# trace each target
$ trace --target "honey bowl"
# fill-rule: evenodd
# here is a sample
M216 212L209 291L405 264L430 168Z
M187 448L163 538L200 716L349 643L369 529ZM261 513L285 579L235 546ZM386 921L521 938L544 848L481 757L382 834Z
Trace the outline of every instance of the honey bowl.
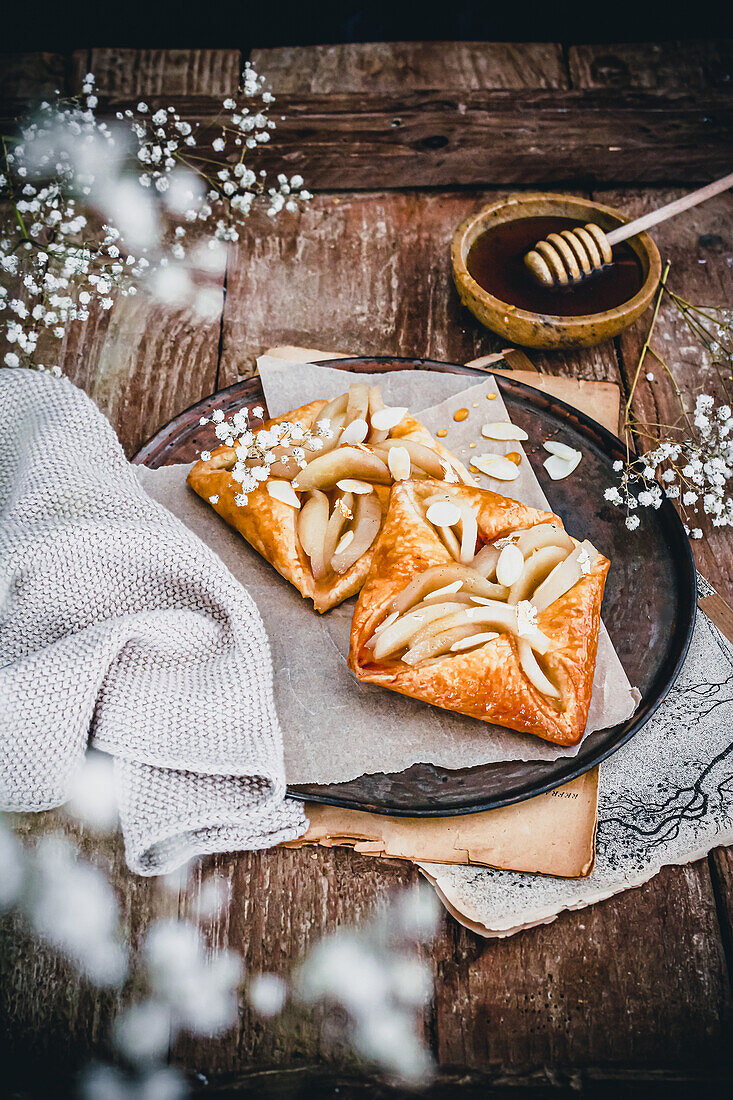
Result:
M451 249L453 276L461 300L481 323L507 340L526 347L549 349L570 348L596 345L617 335L638 319L653 299L661 277L662 267L658 249L648 234L642 233L625 242L626 271L613 271L619 264L610 265L608 276L592 276L581 287L537 292L526 286L512 288L512 280L502 278L503 272L495 269L491 282L493 293L478 281L471 251L476 242L490 241L492 236L514 237L517 244L511 263L517 279L524 251L544 235L541 231L535 235L536 228L549 223L543 219L565 219L568 224L594 222L607 232L629 220L610 207L579 197L544 193L522 193L487 205L465 219L454 233ZM522 304L505 300L497 295L497 287L508 297L512 292ZM491 259L484 257L484 266L491 275ZM629 264L636 269L636 276L630 281ZM613 298L613 290L622 297L617 303ZM577 312L578 304L591 312ZM540 304L534 308L526 308L535 301Z

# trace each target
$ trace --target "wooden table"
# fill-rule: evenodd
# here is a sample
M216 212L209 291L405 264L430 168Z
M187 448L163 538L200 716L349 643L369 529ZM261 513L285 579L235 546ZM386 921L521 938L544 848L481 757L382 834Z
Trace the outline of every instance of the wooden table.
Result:
M450 280L448 243L455 225L476 205L519 186L573 190L638 215L731 168L731 48L725 44L592 46L421 43L252 51L252 61L267 74L284 116L274 143L317 196L304 213L275 221L256 216L229 255L222 317L209 325L141 298L123 300L67 337L63 368L105 410L130 454L168 418L201 397L253 372L257 354L270 345L289 344L463 361L496 350L501 343L460 306ZM692 1087L712 1096L730 1079L733 951L733 856L722 848L692 865L667 869L639 889L504 941L483 941L445 916L428 956L435 978L435 998L424 1019L425 1038L444 1070L434 1096L452 1095L459 1080L472 1096L620 1095L685 1095ZM232 909L212 930L213 943L242 950L248 970L281 970L330 928L362 919L389 889L418 881L412 866L337 849L235 854L206 861L232 883ZM26 1087L52 1073L59 1094L68 1071L105 1048L104 1035L119 998L97 995L13 922L5 921L2 953L3 1026L12 1048L10 1079ZM236 85L245 55L236 50L160 51L99 49L64 57L45 54L12 58L0 69L8 113L25 97L79 87L81 74L93 70L104 106L146 99L201 118ZM207 1078L215 1095L363 1096L356 1072L323 1049L316 1024L285 1031L259 1021L243 1004L239 1026L220 1041L181 1040L170 1053L173 1061ZM731 302L731 197L723 196L654 232L664 257L672 259L671 285L698 303ZM188 892L170 892L126 872L119 842L99 845L77 832L86 851L112 874L132 945L154 916L197 913L199 876ZM532 354L539 370L628 384L645 332L644 320L612 343L578 353ZM663 307L658 332L689 391L714 390L713 378L681 325ZM729 599L733 594L731 534L718 531L694 547L700 569ZM662 421L671 410L668 391L656 381L639 387L637 409ZM56 812L20 823L24 831L75 830Z

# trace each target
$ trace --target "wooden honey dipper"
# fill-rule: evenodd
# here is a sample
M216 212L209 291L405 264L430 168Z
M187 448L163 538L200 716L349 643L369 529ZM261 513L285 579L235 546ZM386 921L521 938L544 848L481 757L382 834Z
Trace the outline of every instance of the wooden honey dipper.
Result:
M606 233L595 223L550 234L525 255L524 262L537 281L546 286L559 286L577 282L612 262L612 246L703 202L733 186L733 172L724 177L660 208Z

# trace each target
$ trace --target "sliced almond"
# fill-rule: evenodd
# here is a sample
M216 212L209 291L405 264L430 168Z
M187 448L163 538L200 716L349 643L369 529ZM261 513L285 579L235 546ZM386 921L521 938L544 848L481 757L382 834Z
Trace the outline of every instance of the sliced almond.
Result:
M354 479L346 478L337 482L337 487L344 492L348 492L356 495L367 494L373 492L373 485L367 482Z
M371 416L371 426L378 431L390 431L399 424L404 417L407 411L407 407L383 407L385 408L375 410Z
M578 450L567 445L559 441L552 440L548 440L543 443L543 448L550 453L568 461L573 461L576 455L581 454Z
M413 465L423 470L431 476L439 480L446 480L445 465L435 451L421 443L404 438L386 440L374 447L376 453L387 458L390 450L400 447L407 450Z
M403 446L397 446L389 449L387 453L387 460L389 469L395 481L401 481L409 479L411 470L411 461L409 451Z
M491 422L484 425L481 430L483 437L491 439L505 441L523 441L528 439L528 433L508 420L507 421Z
M266 482L267 491L271 497L295 509L300 509L301 506L300 501L293 489L290 481L273 479Z
M336 555L340 554L347 549L354 539L354 531L347 531L341 538L338 543L335 552Z
M369 431L369 427L367 421L361 418L356 418L347 424L340 436L339 445L358 443L362 443L366 438Z
M438 527L451 527L458 523L461 518L461 511L456 505L448 501L439 501L429 505L426 513L426 517L430 523Z
M563 458L556 454L553 454L542 463L551 479L555 481L564 479L570 475L575 470L582 458L582 453L578 451L574 451L574 458L570 460Z
M452 644L450 648L451 652L458 652L466 650L485 643L500 636L497 632L491 631L473 634Z
M503 481L512 481L519 477L521 468L503 456L488 454L482 454L471 459L471 466L490 477Z
M496 567L497 582L502 585L510 587L518 580L522 573L525 563L524 555L518 546L511 544L506 546L501 550Z
M375 629L374 634L376 635L389 626L399 617L399 613L393 610Z
M429 593L431 599L435 599L441 596L452 594L457 592L462 588L463 580L459 579Z

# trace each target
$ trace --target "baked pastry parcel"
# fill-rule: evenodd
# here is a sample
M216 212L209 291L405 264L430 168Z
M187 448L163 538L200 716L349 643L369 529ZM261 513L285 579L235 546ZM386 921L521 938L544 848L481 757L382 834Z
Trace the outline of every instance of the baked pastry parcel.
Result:
M323 613L358 592L368 572L374 544L388 506L391 486L400 480L429 478L450 483L474 484L469 472L403 407L385 407L379 387L357 382L334 401L316 400L252 429L247 408L239 411L229 422L218 412L210 418L222 443L213 453L203 453L188 475L188 483L306 598L312 599L316 610ZM254 408L251 415L261 416L263 410Z
M604 587L610 563L588 542L579 542L568 534L555 514L534 509L481 488L427 481L408 481L394 486L389 507L353 617L348 664L361 681L376 684L435 705L563 745L576 745L584 732L591 698Z

